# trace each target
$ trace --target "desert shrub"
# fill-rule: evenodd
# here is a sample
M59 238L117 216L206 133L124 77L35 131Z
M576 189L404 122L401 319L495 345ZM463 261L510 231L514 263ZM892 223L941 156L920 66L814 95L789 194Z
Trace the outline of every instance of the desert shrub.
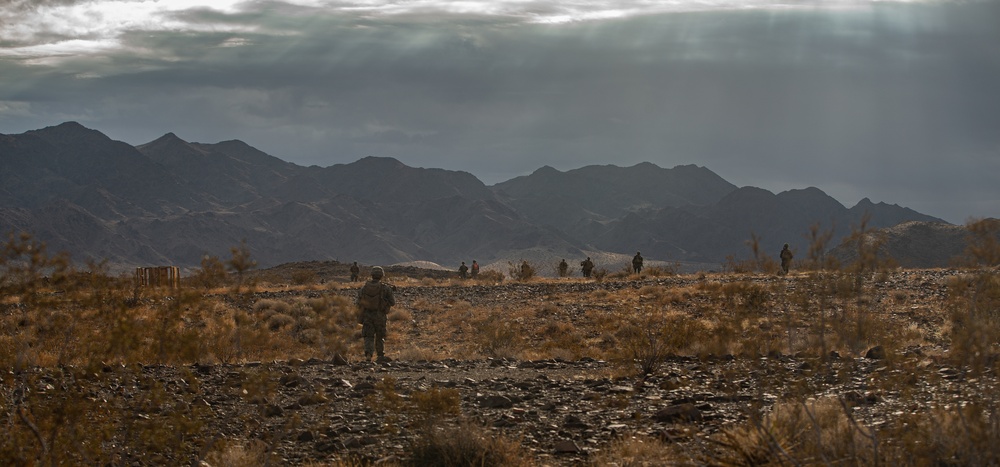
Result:
M839 316L831 320L832 345L846 350L852 354L858 354L869 348L878 345L882 346L888 350L905 347L907 340L915 337L912 332L907 332L905 328L893 323L885 313L871 308L852 308L845 311ZM896 354L890 351L888 355Z
M298 333L298 339L300 343L307 345L314 345L323 342L323 334L320 330L316 329L305 329Z
M602 281L608 274L608 273L607 269L603 268L595 268L592 272L592 276L595 280L600 281Z
M617 358L620 363L633 367L642 375L654 374L669 356L687 348L689 342L697 342L704 330L701 322L689 319L677 313L644 310L635 315L627 317L621 325L616 334L620 347Z
M909 459L916 465L1000 465L1000 411L996 401L972 400L946 408L939 408L906 415L883 434L883 438L887 440L886 455L889 459Z
M273 314L291 314L291 304L283 301L270 299L262 299L253 304L252 310L256 313L260 313L262 318L266 320Z
M459 415L461 398L457 389L439 388L434 387L425 391L417 391L410 394L410 399L411 405L410 410L420 419L426 423L432 423L443 417Z
M424 361L434 361L446 358L441 354L429 349L427 349L417 345L410 344L396 352L396 356L399 360L415 362Z
M670 265L656 266L644 267L642 274L651 277L664 277L676 275L680 272L680 264L672 264Z
M1000 340L1000 277L988 270L982 271L968 279L954 281L949 284L950 298L948 305L950 330L949 337L951 341L951 357L956 363L969 367L975 371L980 371L988 369L995 365L1000 351L998 344Z
M493 433L489 433L477 426L466 424L458 427L439 428L426 431L411 447L410 457L404 465L427 467L476 466L485 467L508 467L529 466L533 464L518 443Z
M293 271L290 278L293 284L298 285L306 285L315 283L317 279L316 273L311 269L298 269L300 270Z
M697 465L687 453L658 439L650 437L624 437L613 442L606 448L597 453L590 461L590 465L597 467L609 466L632 467L642 467L658 465Z
M395 322L404 322L412 320L413 316L411 312L405 308L397 307L393 307L387 316L387 320Z
M512 262L508 262L508 274L512 279L520 281L527 281L536 276L535 268L529 262L521 260L523 261L518 264Z
M224 263L216 256L205 255L201 261L201 267L193 273L187 282L207 290L223 286L227 284L227 276Z
M747 259L738 259L733 255L727 255L727 256L722 266L724 272L734 274L744 274L754 272L756 269L757 265L755 261Z
M430 277L424 277L419 281L420 285L427 287L429 287L439 285L440 281L434 278Z
M244 441L240 441L220 440L215 443L212 448L205 457L205 463L212 466L229 467L252 467L269 464L270 456L266 443L260 440Z
M234 291L239 291L244 285L248 286L252 289L255 285L253 280L248 277L248 273L257 267L257 262L252 257L249 248L244 238L239 246L230 248L231 255L231 259L225 263L227 270L235 275Z
M504 274L499 271L493 270L483 270L476 276L476 281L480 282L489 283L501 283L504 279Z
M289 315L282 313L272 313L266 319L266 326L272 331L280 331L290 327L295 324L295 318Z
M767 310L771 302L771 293L764 286L754 283L743 281L738 281L725 284L721 287L721 291L727 306L733 308L738 308L744 311L755 313L759 313Z
M565 271L561 270L558 263L552 266L552 270L553 276L558 277L571 277L577 272L577 268L573 266L568 263Z
M771 412L759 420L752 420L741 426L724 430L714 437L722 449L713 455L710 463L725 465L798 465L820 463L825 464L874 465L878 464L878 446L872 430L857 423L848 413L849 409L834 398L826 398L815 401L777 403Z
M558 357L568 359L574 359L580 355L584 349L584 334L574 324L562 321L549 321L536 333L542 340L540 347L541 352L547 352L552 357Z
M491 314L485 317L474 320L471 324L476 337L473 341L477 346L477 350L487 356L499 358L513 358L523 349L522 333L517 324L499 315Z
M971 221L965 226L969 233L967 241L966 256L966 262L973 267L994 267L1000 265L1000 219L989 218Z
M634 272L630 264L619 271L608 273L601 277L611 280L621 280L628 279Z

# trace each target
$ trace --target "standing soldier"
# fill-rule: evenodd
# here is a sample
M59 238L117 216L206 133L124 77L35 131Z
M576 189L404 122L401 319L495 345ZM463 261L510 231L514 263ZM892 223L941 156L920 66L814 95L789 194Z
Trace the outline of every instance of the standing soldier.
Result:
M643 267L643 258L638 250L636 254L632 260L632 266L635 273L638 274L640 273Z
M365 361L370 362L373 354L377 354L377 361L381 363L389 360L384 354L384 342L387 332L387 315L389 308L395 304L394 294L391 286L381 282L385 271L380 267L376 266L371 269L371 279L359 289L357 303L360 309L359 321L362 326L362 334L364 342Z
M580 263L582 272L585 278L589 278L594 267L594 264L590 258L591 257L587 257L584 261Z
M560 277L567 277L568 275L568 264L565 259L562 259L558 266L558 272Z
M461 279L465 279L467 276L468 269L469 269L463 261L460 266L458 270Z
M788 273L793 256L792 252L789 249L789 245L786 243L780 253L779 257L780 257L782 273L786 274Z
M480 270L480 267L476 260L473 260L471 268L471 276L474 280L477 277Z
M356 261L355 261L350 268L350 278L351 282L354 282L358 281L359 277L360 269Z

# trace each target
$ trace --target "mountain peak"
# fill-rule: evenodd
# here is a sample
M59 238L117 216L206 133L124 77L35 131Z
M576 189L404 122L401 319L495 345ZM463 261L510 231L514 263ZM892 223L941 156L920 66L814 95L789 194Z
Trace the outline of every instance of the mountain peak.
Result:
M187 143L187 142L178 137L174 132L169 132L145 145L154 144L161 144L169 142L180 142Z
M148 153L148 149L157 149L161 150L165 148L169 148L175 150L184 150L185 152L189 152L193 150L190 144L180 138L172 132L168 132L162 136L148 143L136 146L140 151Z
M88 134L101 134L99 131L90 129L75 121L68 121L57 125L48 127L38 130L34 130L28 133L58 134L61 135Z
M632 169L649 170L658 170L662 168L657 165L648 161L644 161L637 164L631 167Z
M84 126L78 122L74 121L68 121L49 128L68 129L89 129Z
M563 173L549 165L544 165L534 171L531 175L536 176L549 176Z

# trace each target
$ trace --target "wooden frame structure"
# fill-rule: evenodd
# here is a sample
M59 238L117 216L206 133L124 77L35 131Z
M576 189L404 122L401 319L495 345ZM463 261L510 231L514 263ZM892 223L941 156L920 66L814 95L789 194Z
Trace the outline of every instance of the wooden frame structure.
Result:
M160 266L158 267L137 267L135 271L135 277L136 285L142 287L146 286L161 287L179 288L180 284L180 271L178 266Z

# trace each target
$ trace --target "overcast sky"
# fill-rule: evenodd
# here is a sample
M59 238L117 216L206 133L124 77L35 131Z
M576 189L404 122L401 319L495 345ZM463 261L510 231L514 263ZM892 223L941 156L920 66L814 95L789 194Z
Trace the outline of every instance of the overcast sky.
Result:
M489 185L548 166L566 170L594 164L629 166L646 160L665 168L687 163L706 166L734 184L778 191L816 186L850 207L863 197L908 207L956 223L1000 213L1000 1L914 1L596 0L381 1L377 0L159 0L0 0L0 133L12 134L73 120L130 144L143 144L171 131L187 141L212 143L236 138L282 159L304 165L328 166L370 156L392 156L409 165L469 171Z

